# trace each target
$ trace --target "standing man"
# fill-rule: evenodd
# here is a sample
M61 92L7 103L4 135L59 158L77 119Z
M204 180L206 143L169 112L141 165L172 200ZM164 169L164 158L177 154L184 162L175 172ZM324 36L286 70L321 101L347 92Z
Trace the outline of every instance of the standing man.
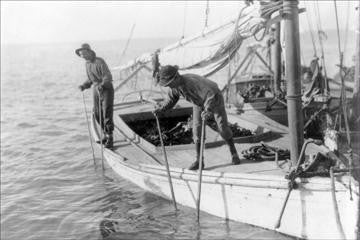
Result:
M102 128L105 133L104 137L101 141L104 143L106 148L113 148L113 131L114 127L113 120L113 111L114 93L114 89L112 83L112 75L107 65L103 59L96 56L96 53L90 48L89 44L85 43L80 48L75 50L75 53L86 60L86 71L88 79L83 84L78 87L82 91L89 88L93 85L93 91L94 111L95 117L97 121L102 123ZM99 109L99 98L101 103L101 109Z
M225 109L223 96L216 83L201 76L193 74L189 74L179 75L177 67L168 65L161 68L160 73L159 82L160 86L166 86L171 88L167 100L160 106L155 109L154 113L159 114L168 110L175 106L181 95L189 102L193 103L193 137L196 148L196 160L189 168L189 170L197 170L199 167L200 144L201 132L201 125L202 123L201 118L207 120L213 115L217 124L220 134L229 147L232 158L232 164L240 164L240 160L233 141L232 132L228 125L227 115Z

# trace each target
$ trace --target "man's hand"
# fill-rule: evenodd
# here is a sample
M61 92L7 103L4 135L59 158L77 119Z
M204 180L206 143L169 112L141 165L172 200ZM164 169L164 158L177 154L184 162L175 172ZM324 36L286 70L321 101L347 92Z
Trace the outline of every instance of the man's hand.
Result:
M99 84L97 87L97 88L100 94L101 93L102 93L104 89L103 85Z
M152 113L157 116L159 116L163 111L160 106L156 105L158 106L155 106L155 108Z
M79 85L78 88L82 91L86 90L84 89L86 88L82 85Z
M209 111L203 110L205 111L202 111L201 115L202 119L206 121L210 119L211 117L211 113Z

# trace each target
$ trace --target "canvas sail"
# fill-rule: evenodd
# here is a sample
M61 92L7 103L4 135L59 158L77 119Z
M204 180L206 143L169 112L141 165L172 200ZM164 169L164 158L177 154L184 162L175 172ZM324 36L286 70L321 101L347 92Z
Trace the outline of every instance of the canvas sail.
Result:
M161 66L168 65L178 65L180 74L189 73L193 73L204 76L210 76L220 70L230 62L245 40L256 35L263 35L273 20L268 17L271 14L264 14L266 7L263 2L250 4L241 9L239 16L225 24L210 28L195 36L182 39L179 41L158 51L158 58ZM120 67L114 68L114 70L126 71L138 67L142 65L151 63L153 55L153 53L146 53L141 56ZM273 5L270 6L274 9Z

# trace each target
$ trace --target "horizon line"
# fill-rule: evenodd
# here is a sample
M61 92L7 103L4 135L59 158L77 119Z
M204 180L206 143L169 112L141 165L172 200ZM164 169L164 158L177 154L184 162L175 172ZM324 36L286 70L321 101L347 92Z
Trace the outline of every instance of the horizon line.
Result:
M70 40L56 41L58 40L52 41L38 41L18 42L3 42L2 38L0 42L1 46L18 45L24 45L31 44L35 45L40 44L76 44L84 42L97 42L118 41L126 41L129 39L125 38L114 38L110 39L94 39L85 41L85 40L79 41L81 40ZM181 37L177 36L163 36L161 37L138 37L130 39L132 40L141 40L150 39L154 40L163 39L181 39ZM328 29L323 29L323 31L337 31L337 29L335 28L332 28ZM298 32L302 34L310 33L311 31L307 30L307 31ZM349 32L356 32L356 31L352 29L348 29ZM344 30L340 29L340 32L343 32L347 30Z

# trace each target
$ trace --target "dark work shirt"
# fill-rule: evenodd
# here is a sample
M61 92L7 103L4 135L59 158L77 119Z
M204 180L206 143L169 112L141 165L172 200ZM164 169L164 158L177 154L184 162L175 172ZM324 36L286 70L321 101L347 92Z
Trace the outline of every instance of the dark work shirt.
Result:
M86 64L86 71L88 78L88 80L84 82L83 86L87 88L89 88L92 84L99 85L101 84L104 88L106 88L111 85L112 79L112 75L107 65L103 59L98 57L96 57L91 61L87 61Z
M212 112L213 109L217 107L215 102L215 95L221 93L216 83L204 77L194 74L185 74L181 76L179 87L172 88L168 95L168 99L163 103L161 108L165 111L165 110L170 109L175 106L181 95L188 101L198 106L202 107L206 110Z

